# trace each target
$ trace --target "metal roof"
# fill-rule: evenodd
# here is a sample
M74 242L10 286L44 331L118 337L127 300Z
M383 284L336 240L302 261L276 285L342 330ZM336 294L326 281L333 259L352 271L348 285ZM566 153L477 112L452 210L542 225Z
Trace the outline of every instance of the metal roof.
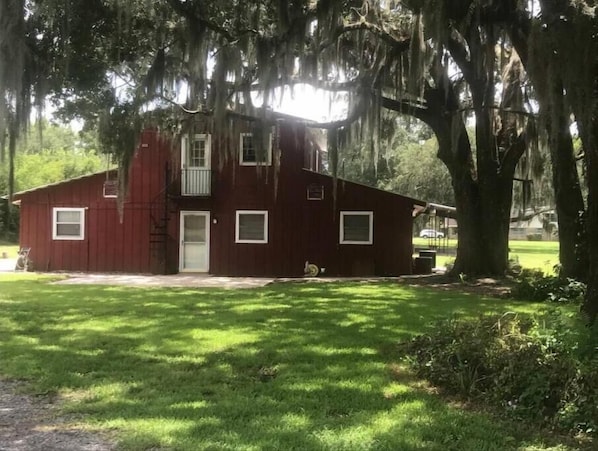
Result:
M57 186L75 181L81 180L89 178L103 174L114 174L118 171L115 169L109 169L96 172L75 177L68 179L39 186L25 190L20 191L13 194L13 204L18 205L21 200L16 198L30 193L41 190ZM8 199L8 195L1 197L4 199Z

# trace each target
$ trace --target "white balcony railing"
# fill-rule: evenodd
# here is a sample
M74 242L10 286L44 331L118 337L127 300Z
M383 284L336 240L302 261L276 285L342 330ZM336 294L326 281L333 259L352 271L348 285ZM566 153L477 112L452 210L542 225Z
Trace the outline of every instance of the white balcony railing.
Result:
M209 196L211 193L211 170L202 168L181 169L181 195L186 196Z

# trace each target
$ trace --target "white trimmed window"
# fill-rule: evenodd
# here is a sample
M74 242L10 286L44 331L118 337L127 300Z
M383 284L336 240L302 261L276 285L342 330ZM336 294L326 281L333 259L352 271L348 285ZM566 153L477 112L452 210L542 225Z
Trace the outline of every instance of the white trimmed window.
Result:
M271 165L272 159L272 135L268 133L267 145L267 149L260 149L252 133L240 133L240 148L239 152L240 158L240 165L246 166L267 165Z
M84 240L85 220L85 208L61 208L57 207L53 209L53 240Z
M373 244L373 212L369 211L340 211L340 227L339 240L340 244L354 244L369 245Z
M117 198L118 194L118 180L105 180L103 186L103 197L106 198Z
M268 211L250 210L236 210L236 219L235 242L238 243L268 243Z
M182 136L182 162L183 168L210 168L210 162L211 134L194 134L190 141L189 136Z

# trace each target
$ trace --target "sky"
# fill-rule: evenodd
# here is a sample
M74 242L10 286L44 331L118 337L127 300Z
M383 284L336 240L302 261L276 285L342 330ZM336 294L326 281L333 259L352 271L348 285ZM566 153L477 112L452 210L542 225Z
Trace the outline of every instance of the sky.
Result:
M288 88L276 91L272 104L272 108L278 112L318 122L327 122L340 119L346 116L346 101L343 100L345 93L332 93L328 91L317 89L305 84L295 85L294 89ZM254 102L256 105L260 105L260 97L256 96Z

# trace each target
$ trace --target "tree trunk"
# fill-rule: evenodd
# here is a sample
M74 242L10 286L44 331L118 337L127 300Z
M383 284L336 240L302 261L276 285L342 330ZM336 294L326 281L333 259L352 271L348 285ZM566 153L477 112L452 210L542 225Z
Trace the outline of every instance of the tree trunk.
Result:
M569 126L568 110L565 105L563 80L558 75L560 61L554 56L543 65L540 73L535 70L530 70L530 52L528 47L531 30L529 17L514 19L509 32L512 41L540 97L539 101L543 116L547 119L546 127L552 166L552 176L559 230L559 256L562 276L585 280L587 276L588 262L588 250L585 244L585 230L582 215L585 209L574 154L573 144ZM563 13L560 8L565 4L552 0L543 0L541 3L543 12L559 18ZM549 79L548 85L543 86L546 70L550 70L554 74Z
M8 196L7 207L8 215L9 217L12 207L12 200L14 192L15 174L15 160L16 156L17 136L17 127L15 119L10 119L8 128L9 136L8 161L9 165L8 178Z
M552 175L557 215L559 238L559 258L561 267L560 276L586 280L588 264L588 250L585 244L586 240L583 222L583 214L585 209L578 176L571 135L569 129L569 125L562 108L557 111L558 117L558 130L549 130L549 143L552 166Z
M452 172L457 211L458 231L459 236L457 254L453 272L474 275L504 275L508 268L508 238L512 198L513 178L517 158L514 163L504 155L499 155L494 151L497 147L496 138L492 130L492 112L485 106L490 104L495 92L486 78L480 77L471 87L476 119L476 145L477 173L475 177L469 176L469 181L461 172L468 169L460 165L454 165Z
M457 256L452 274L485 275L504 275L508 267L508 237L510 210L512 191L512 178L497 177L493 180L486 179L482 181L468 180L462 176L453 177L453 182L457 211L458 233L458 243Z
M582 310L587 316L589 323L593 324L596 320L598 316L598 149L596 145L598 142L598 104L595 103L594 107L592 123L588 124L593 128L588 132L591 138L591 144L585 148L587 170L588 200L586 219L587 247L589 258L589 263L586 298L582 306ZM598 85L595 93L598 93Z
M547 87L549 94L540 99L542 113L547 119L546 128L548 136L548 143L552 166L552 177L557 216L559 236L559 259L561 267L560 276L586 280L588 265L588 253L585 244L585 231L583 221L583 216L585 208L577 170L571 133L568 109L564 101L564 90L562 81L556 76Z
M492 83L482 79L473 93L476 117L476 149L477 165L473 162L474 155L463 118L460 112L459 97L452 86L446 68L437 73L434 86L428 85L424 91L425 107L411 106L406 107L400 102L384 98L382 103L384 107L415 116L430 126L434 132L439 144L438 156L448 168L455 195L458 227L458 245L456 259L452 274L483 275L504 275L508 267L508 236L514 171L522 152L520 148L510 148L501 155L496 154L496 139L492 129L492 112L486 105L490 105L494 94Z
M439 144L438 156L448 168L454 190L458 225L458 242L457 255L452 274L482 275L504 275L508 267L508 238L513 179L515 164L509 163L500 169L492 156L493 136L490 132L490 117L488 111L480 106L476 116L477 153L477 171L465 125L461 116L444 114L443 102L447 100L446 94L440 90L436 92L428 92L426 98L429 112L440 112L427 121L435 133Z

